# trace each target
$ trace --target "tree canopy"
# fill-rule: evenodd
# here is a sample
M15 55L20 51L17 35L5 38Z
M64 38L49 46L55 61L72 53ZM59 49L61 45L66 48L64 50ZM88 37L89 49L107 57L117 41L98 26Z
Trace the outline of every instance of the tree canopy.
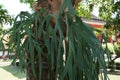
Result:
M7 11L7 10L2 7L2 5L0 5L0 23L2 27L4 23L5 24L11 23L10 24L12 23L12 18Z
M120 31L120 1L118 0L85 0L86 2L86 4L84 4L90 7L88 7L90 11L92 11L94 7L98 7L99 13L99 17L105 21L106 23L105 27L108 28L115 26L114 27L113 29L117 31ZM87 7L83 7L85 8Z

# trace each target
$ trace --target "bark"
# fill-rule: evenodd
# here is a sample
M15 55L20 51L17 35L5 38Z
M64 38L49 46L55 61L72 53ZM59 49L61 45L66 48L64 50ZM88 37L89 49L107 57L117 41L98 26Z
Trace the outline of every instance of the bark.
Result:
M42 57L42 74L40 78L40 74L39 70L40 72L39 64L39 60L38 53L39 52L35 51L34 58L34 62L35 70L34 68L35 72L35 76L34 76L32 68L32 64L28 62L31 62L29 61L30 55L29 58L27 60L27 80L55 80L55 69L51 70L49 69L48 64L49 66L48 62L49 62L45 56L43 54ZM44 50L44 54L48 53L47 52L46 50L48 49L44 48L43 52ZM49 73L50 73L50 74L49 75Z

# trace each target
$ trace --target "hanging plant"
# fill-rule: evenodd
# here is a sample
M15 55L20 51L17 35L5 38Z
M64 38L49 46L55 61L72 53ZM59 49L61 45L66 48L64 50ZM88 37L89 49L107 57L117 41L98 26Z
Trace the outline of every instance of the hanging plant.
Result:
M10 48L14 48L16 53L17 58L20 62L20 66L23 70L26 66L27 70L27 80L99 80L99 70L103 68L104 79L107 80L106 70L104 58L104 52L101 46L101 44L96 37L93 32L94 28L93 30L89 25L83 23L81 19L77 15L75 11L74 10L71 0L65 0L60 6L60 11L59 9L57 13L54 13L53 7L52 9L49 10L53 10L50 13L48 8L48 11L47 8L41 8L36 12L32 14L31 14L27 12L21 12L15 19L13 28L11 29L11 33L10 42L14 42L13 46ZM57 0L52 0L55 1Z

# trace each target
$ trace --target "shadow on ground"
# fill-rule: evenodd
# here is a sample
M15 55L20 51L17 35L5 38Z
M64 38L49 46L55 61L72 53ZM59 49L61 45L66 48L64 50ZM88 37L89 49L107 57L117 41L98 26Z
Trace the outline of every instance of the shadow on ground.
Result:
M8 72L12 73L11 74L19 79L25 78L26 76L26 74L25 73L20 71L18 68L19 67L8 65L6 66L5 66L0 67Z
M113 75L119 75L120 77L120 71L108 71L108 74Z

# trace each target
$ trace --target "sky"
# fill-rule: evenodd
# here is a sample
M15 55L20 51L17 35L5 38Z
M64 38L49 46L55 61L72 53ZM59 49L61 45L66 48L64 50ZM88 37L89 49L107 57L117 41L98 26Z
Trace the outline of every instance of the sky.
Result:
M4 8L8 10L9 14L15 16L21 12L22 11L27 11L31 12L29 5L24 3L20 3L19 0L0 0L0 4L2 4Z
M0 0L0 4L2 5L4 9L8 9L6 10L8 11L10 15L15 17L16 16L22 11L26 11L31 12L30 5L29 4L21 3L20 4L20 0ZM2 28L6 29L12 27L9 25L4 25L4 27Z

